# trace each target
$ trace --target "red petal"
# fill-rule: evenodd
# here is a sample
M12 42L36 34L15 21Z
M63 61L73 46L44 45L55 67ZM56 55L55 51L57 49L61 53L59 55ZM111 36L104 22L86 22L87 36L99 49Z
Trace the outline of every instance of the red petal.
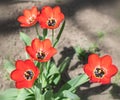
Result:
M88 59L88 63L90 64L91 68L95 68L96 66L100 65L100 59L98 55L97 54L93 54L89 56Z
M36 51L43 50L43 42L36 38L36 40L35 38L32 42L32 48Z
M57 21L59 23L64 19L64 15L61 11L61 10L59 6L55 6L57 7L53 8L54 17Z
M51 57L57 53L57 50L55 48L51 47L47 52L47 57L46 55L45 60L50 60Z
M99 83L100 82L100 78L95 77L95 75L93 75L90 77L90 81L95 83Z
M100 81L100 83L105 84L109 84L111 82L111 78L109 77L103 77Z
M53 8L53 11L54 15L61 13L61 10L59 6L57 6Z
M38 12L37 7L32 7L31 12L31 14L37 16Z
M29 55L33 58L36 59L36 54L35 50L31 47L30 46L26 46L26 50Z
M107 55L106 55L102 57L101 56L100 65L101 67L109 69L109 66L113 65L112 64L112 60L111 56Z
M27 21L26 17L24 16L20 16L20 18L19 16L17 20L21 23L28 24Z
M83 69L84 67L84 71L90 78L93 73L93 70L95 70L88 65L90 64L88 64L84 65Z
M34 78L37 78L38 74L39 76L40 71L39 70L31 60L27 60L25 61L26 65L27 66L29 66L27 67L33 71L35 75Z
M30 11L31 10L24 10L24 16L27 18L31 17L32 15Z
M109 66L109 68L107 70L106 76L110 76L108 77L113 76L118 72L118 68L114 65L113 65Z
M52 44L50 40L49 39L45 39L43 42L43 46L44 50L48 50L51 46L52 48Z
M23 88L31 88L33 85L34 81L22 81L20 82L16 82L16 88L20 88L18 89Z
M11 79L15 80L16 81L21 81L25 80L24 77L24 71L19 70L15 70L11 72L13 73L10 74Z
M41 14L45 14L43 15L48 18L50 17L53 17L53 9L49 6L44 6L41 11Z
M25 65L24 61L20 60L17 60L15 65L16 67L16 69L22 70L26 70L27 68L26 67L26 63Z

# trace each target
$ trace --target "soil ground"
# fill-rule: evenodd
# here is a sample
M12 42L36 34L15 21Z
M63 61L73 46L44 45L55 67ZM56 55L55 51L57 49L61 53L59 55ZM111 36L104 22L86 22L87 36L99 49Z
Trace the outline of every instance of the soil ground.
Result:
M74 48L75 46L79 46L86 49L88 48L95 43L97 43L101 51L100 50L101 55L107 54L111 55L113 59L113 63L120 68L120 60L119 62L120 56L120 4L120 0L64 0L59 0L61 1L57 2L54 0L27 1L13 0L9 1L5 0L1 0L0 3L0 70L0 89L3 90L10 87L13 87L10 80L4 78L5 71L3 68L3 64L5 59L10 59L8 60L14 61L18 59L25 59L24 47L24 43L20 40L19 36L19 32L24 32L30 36L32 39L36 36L34 27L28 28L20 28L19 24L16 19L20 15L21 15L23 10L25 9L29 9L34 5L41 9L44 5L48 5L52 6L59 5L64 13L66 18L66 24L61 39L57 48L60 52L54 57L55 59L57 64L58 64L67 56L71 57L71 62L68 71L69 77L73 77L83 72L81 65L78 60L75 53ZM119 86L114 84L101 86L102 85L94 84L85 84L84 86L80 87L80 88L77 93L81 98L81 100L103 100L101 99L108 100L120 100L120 88ZM99 40L98 35L99 32L103 32L104 36L101 41ZM59 29L57 29L56 32L57 33ZM42 32L41 28L39 31Z

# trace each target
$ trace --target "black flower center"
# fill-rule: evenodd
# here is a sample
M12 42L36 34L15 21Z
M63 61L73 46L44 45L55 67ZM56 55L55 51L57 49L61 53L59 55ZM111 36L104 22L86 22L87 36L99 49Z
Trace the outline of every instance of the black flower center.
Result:
M50 26L55 26L56 22L56 20L51 18L52 19L49 19L47 23L49 27Z
M26 80L32 80L34 76L34 75L33 71L29 70L28 69L25 73L24 71L24 76Z
M101 78L104 76L105 72L104 70L100 68L96 68L94 72L94 73L96 77Z
M45 53L43 52L38 52L37 54L37 58L40 60L44 59L45 55Z

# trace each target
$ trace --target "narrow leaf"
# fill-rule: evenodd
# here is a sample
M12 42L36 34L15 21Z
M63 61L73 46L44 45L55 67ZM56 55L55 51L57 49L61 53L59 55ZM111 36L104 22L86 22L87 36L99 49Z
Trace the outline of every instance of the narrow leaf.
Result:
M58 67L59 72L62 73L66 67L68 67L69 62L70 64L70 59L71 58L67 57L65 59Z
M53 45L53 47L55 47L57 43L58 43L62 33L64 29L65 23L65 21L64 21L61 27L59 32Z
M68 90L72 92L74 92L75 89L79 86L83 84L88 81L88 76L85 74L80 74L82 75L77 76L69 81L61 87L61 88L56 95L59 96L57 95L61 95L61 94L64 90Z
M63 91L64 98L65 97L66 97L70 99L71 100L80 100L80 97L73 93L67 90Z

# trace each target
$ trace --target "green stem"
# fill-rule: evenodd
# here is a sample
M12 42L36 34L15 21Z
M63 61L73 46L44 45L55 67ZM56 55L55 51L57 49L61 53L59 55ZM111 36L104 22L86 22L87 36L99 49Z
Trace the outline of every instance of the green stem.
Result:
M54 29L52 29L52 43L54 43Z
M38 30L37 25L35 25L36 32L38 37L40 37Z

